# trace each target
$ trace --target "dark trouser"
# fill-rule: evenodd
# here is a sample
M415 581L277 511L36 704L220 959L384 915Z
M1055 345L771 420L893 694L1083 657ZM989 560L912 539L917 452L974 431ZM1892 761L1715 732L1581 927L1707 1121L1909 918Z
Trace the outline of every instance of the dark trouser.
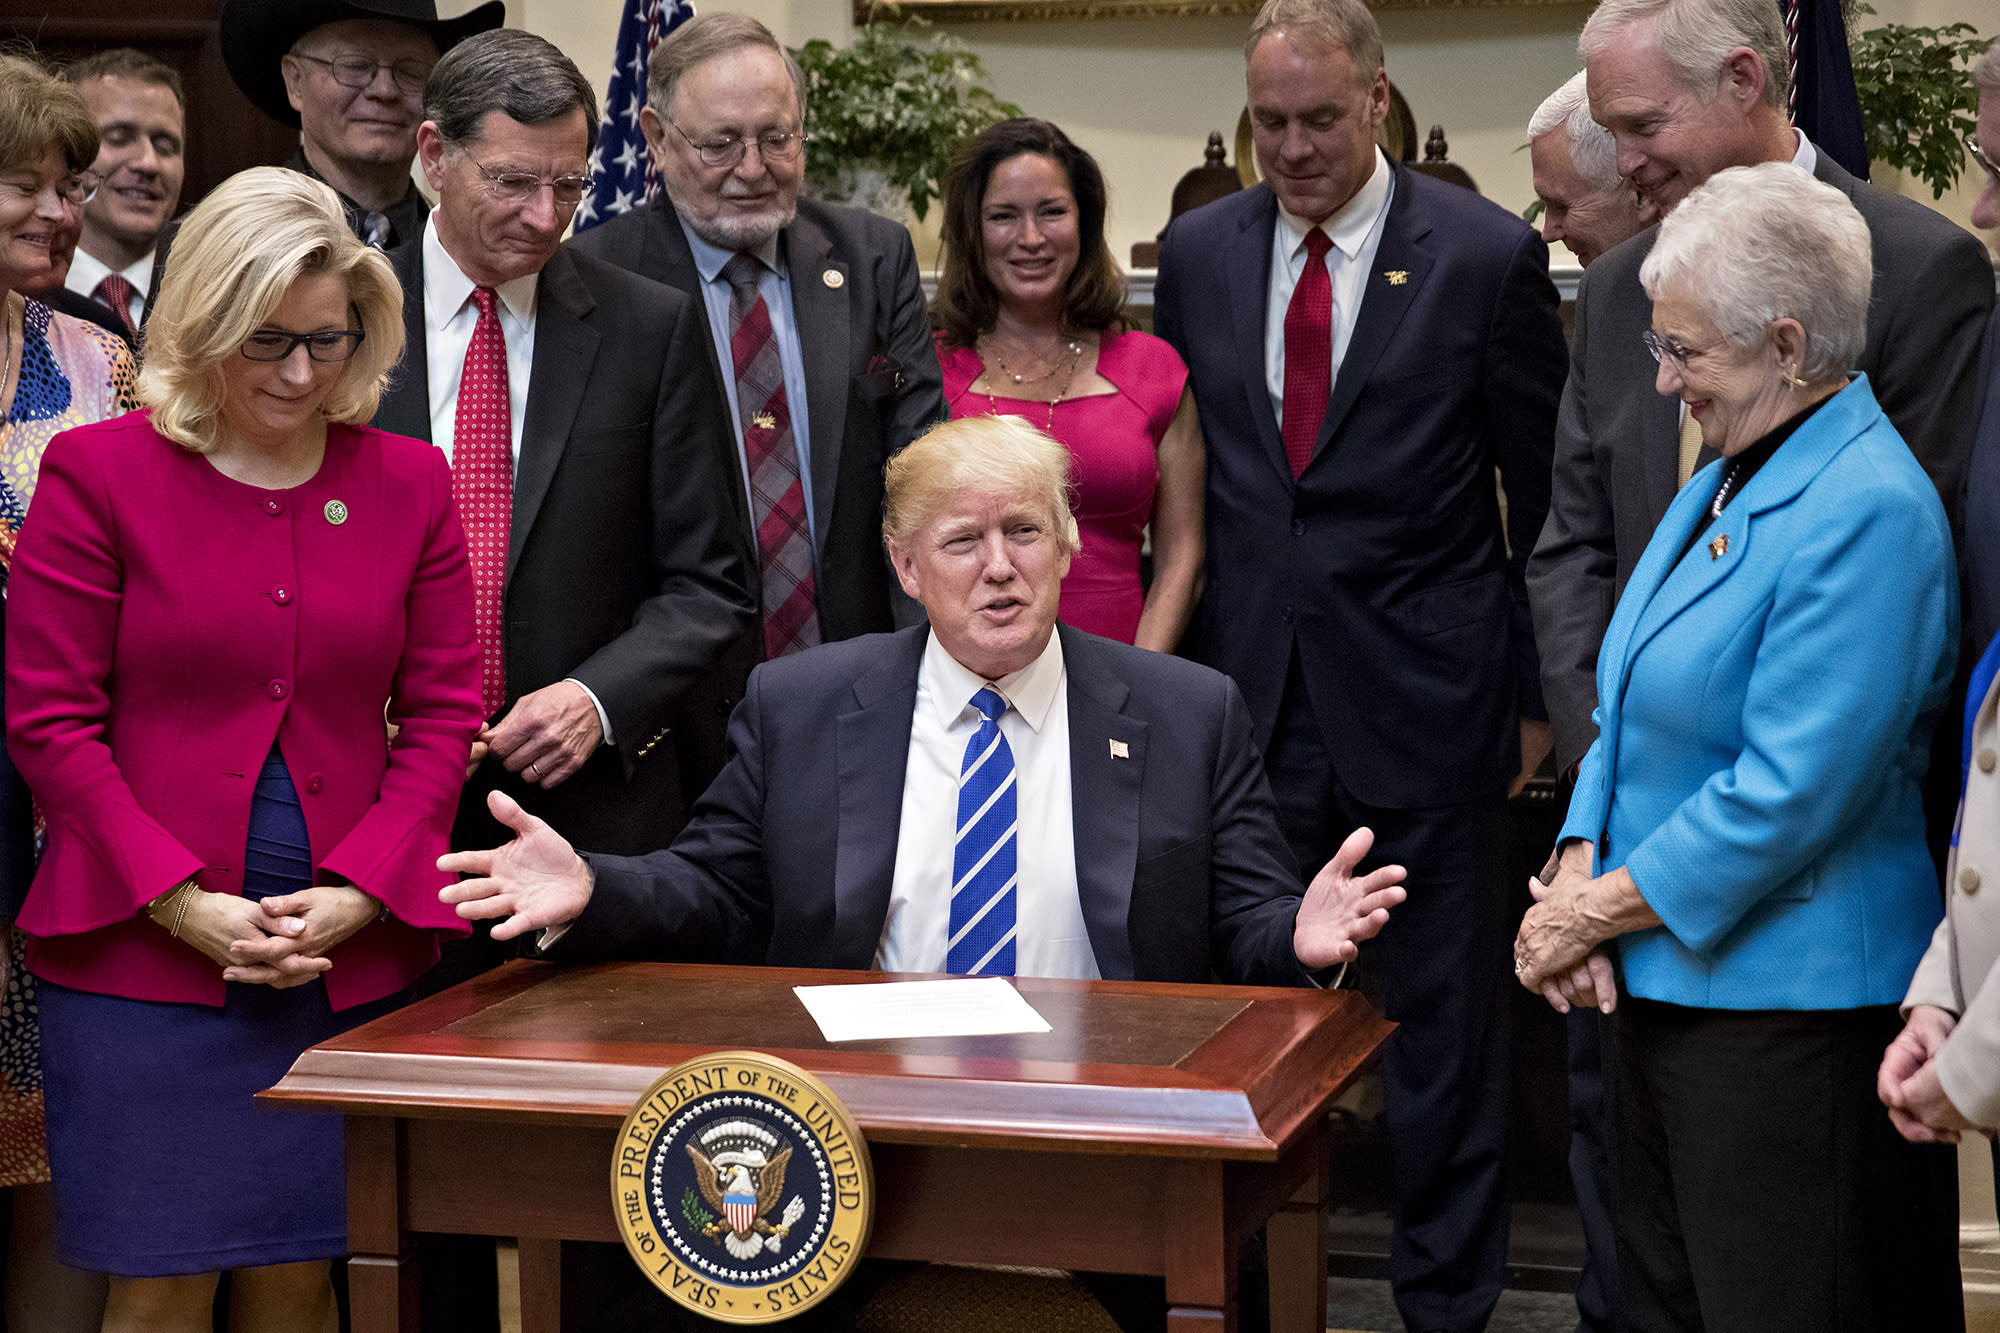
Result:
M1610 1084L1615 1026L1610 1017L1592 1009L1573 1009L1566 1019L1568 1090L1571 1135L1568 1162L1586 1250L1577 1286L1578 1333L1611 1333L1624 1327L1618 1317L1617 1210L1615 1123L1611 1105Z
M1284 831L1308 880L1356 825L1370 826L1377 838L1365 868L1393 862L1407 867L1409 896L1377 939L1362 946L1358 984L1399 1027L1384 1047L1381 1071L1396 1190L1391 1285L1399 1310L1412 1331L1483 1329L1503 1286L1509 1217L1505 1165L1508 1125L1511 931L1505 918L1507 826L1501 792L1443 808L1387 809L1363 804L1341 784L1305 698L1295 657L1266 762Z
M1635 1333L1698 1330L1707 1333L1860 1333L1877 1330L1953 1333L1964 1328L1958 1263L1955 1149L1906 1143L1895 1133L1873 1090L1882 1051L1902 1026L1893 1006L1824 1011L1734 1011L1689 1008L1623 996L1617 1011L1613 1094L1618 1128L1620 1292L1624 1324Z

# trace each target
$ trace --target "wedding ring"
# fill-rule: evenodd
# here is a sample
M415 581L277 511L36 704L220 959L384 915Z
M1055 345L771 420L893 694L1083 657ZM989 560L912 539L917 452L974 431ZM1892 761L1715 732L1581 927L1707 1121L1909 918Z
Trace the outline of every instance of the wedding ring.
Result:
M532 761L527 767L526 772L527 776L531 779L536 779L538 768L538 761Z

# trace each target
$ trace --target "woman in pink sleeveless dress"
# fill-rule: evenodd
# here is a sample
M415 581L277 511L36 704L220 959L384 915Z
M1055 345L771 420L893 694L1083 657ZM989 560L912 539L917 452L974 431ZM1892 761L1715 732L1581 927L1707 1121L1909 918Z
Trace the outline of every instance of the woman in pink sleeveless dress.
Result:
M1021 118L992 127L962 147L945 180L942 272L935 306L946 398L953 416L1017 414L1063 441L1072 453L1082 548L1062 586L1059 616L1073 627L1157 651L1172 651L1182 635L1197 595L1202 558L1203 443L1184 364L1163 340L1124 327L1125 281L1104 240L1106 189L1097 163L1049 122ZM1151 584L1141 584L1141 552L1149 527L1153 565Z

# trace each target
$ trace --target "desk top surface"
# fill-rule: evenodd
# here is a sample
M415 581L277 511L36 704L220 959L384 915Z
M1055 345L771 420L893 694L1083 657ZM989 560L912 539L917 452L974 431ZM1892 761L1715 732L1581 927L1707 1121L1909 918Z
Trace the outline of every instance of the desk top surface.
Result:
M828 1043L790 988L799 985L895 980L882 973L644 963L568 968L519 961L314 1047L266 1097L363 1115L548 1121L614 1127L664 1069L718 1049L751 1049L792 1061L828 1082L873 1141L1025 1147L1261 1159L1276 1157L1351 1082L1392 1028L1355 992L1021 978L1017 988L1053 1028L1049 1033Z

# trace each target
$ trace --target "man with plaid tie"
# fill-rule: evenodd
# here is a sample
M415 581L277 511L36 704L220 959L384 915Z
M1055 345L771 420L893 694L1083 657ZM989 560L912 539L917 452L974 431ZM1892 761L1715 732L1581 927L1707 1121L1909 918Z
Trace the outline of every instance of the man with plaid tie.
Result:
M736 509L756 550L763 614L758 630L734 645L722 668L696 691L678 723L685 774L691 791L701 789L722 768L725 724L751 665L814 645L911 623L915 608L897 596L877 538L884 462L947 412L912 240L902 226L864 210L825 205L798 198L808 162L801 72L767 27L745 14L703 13L673 30L651 57L640 125L665 189L660 199L577 234L568 248L627 268L685 292L705 309L714 376L729 403L738 452Z
M82 209L82 232L64 286L112 310L129 342L135 340L146 310L160 234L177 207L185 174L185 118L180 75L156 58L131 48L118 48L94 54L66 68L65 76L76 85L97 124L101 146L91 169L98 178L96 193Z

